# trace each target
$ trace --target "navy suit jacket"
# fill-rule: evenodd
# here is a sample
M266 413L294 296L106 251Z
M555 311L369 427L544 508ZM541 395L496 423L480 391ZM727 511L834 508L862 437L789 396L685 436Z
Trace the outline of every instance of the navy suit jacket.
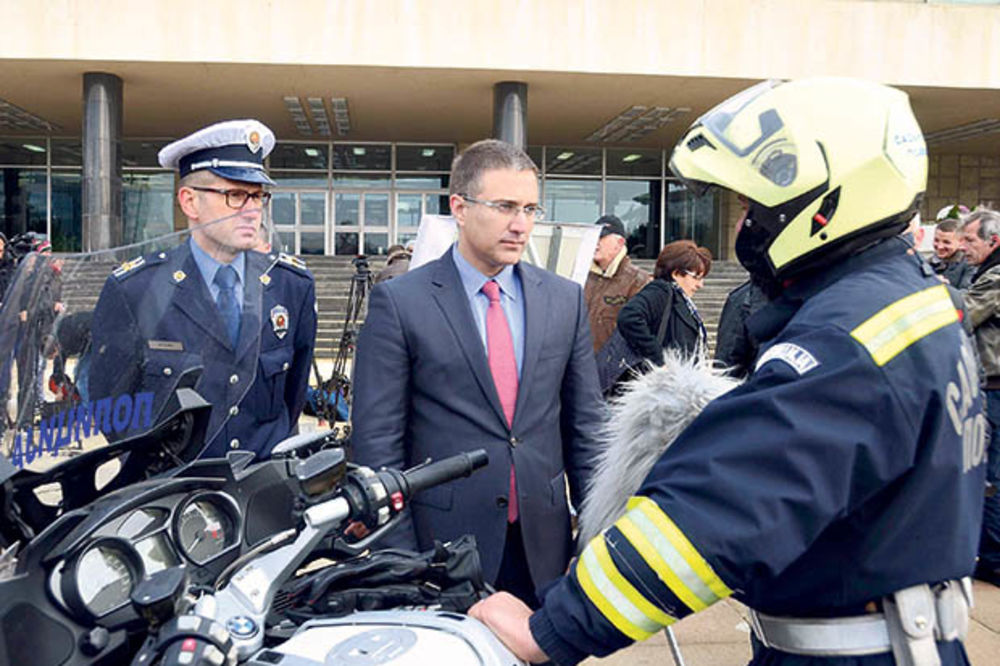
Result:
M175 388L178 377L187 369L200 366L204 369L195 389L213 405L204 456L220 457L235 447L266 456L276 443L291 435L304 404L316 328L314 284L311 274L296 259L247 251L240 338L234 349L217 308L186 243L171 250L146 256L134 268L120 269L107 279L94 312L92 354L89 384L93 399L145 392L154 393L154 412L161 408Z
M412 500L409 519L386 539L386 545L426 549L436 540L449 540L470 532L477 538L486 580L496 580L505 541L510 468L512 461L516 471L520 523L530 572L537 588L563 573L571 555L572 544L565 486L567 477L574 504L579 507L598 452L598 431L604 415L583 294L579 285L524 262L517 265L524 293L525 321L524 355L513 425L506 422L468 300L449 250L441 259L374 287L357 347L352 418L354 458L364 465L400 468L478 448L487 449L490 465L469 477L424 491Z

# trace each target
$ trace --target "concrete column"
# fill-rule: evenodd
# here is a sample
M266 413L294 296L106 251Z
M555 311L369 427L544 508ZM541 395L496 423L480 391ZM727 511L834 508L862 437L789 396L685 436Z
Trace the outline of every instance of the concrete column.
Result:
M494 85L493 124L493 138L510 143L526 151L527 146L527 84L522 82L499 82Z
M123 245L122 192L122 163L120 146L122 131L123 99L123 82L117 75L91 72L83 75L82 180L82 235L84 251L93 251Z

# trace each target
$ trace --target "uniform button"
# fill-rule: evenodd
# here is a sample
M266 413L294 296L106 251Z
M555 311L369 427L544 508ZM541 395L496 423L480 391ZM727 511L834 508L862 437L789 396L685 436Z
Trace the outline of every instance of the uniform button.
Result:
M509 438L509 442L511 446L516 447L520 442L518 438L513 436L512 436Z
M235 449L239 448L240 444L239 440L237 438L233 438L229 443L230 448Z
M507 497L503 496L498 496L495 501L498 508L506 508L508 505L508 501Z
M169 367L164 367L162 371L165 376L171 376L172 374L172 369Z
M239 411L239 407L235 405L230 408L229 412L230 416L234 417L238 415Z
M239 379L238 375L234 374L229 378L229 384L234 384L238 383Z
M282 368L283 371L287 371L288 370L290 366L289 362L284 362Z

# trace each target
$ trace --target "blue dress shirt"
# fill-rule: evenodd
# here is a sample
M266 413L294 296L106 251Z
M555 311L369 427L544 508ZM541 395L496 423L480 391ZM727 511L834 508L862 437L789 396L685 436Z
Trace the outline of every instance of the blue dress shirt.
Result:
M520 277L511 265L506 266L496 276L490 277L483 274L469 263L461 254L455 244L451 248L452 256L471 307L473 317L483 345L484 353L487 349L486 316L489 305L489 299L481 290L484 284L491 279L498 283L501 295L500 299L512 336L519 378L520 378L524 354L525 320L523 291Z
M202 249L192 237L189 241L192 255L204 281L210 292L213 302L218 302L219 287L214 280L217 271L223 264ZM236 271L238 278L236 289L237 302L242 312L244 302L245 266L245 255L242 251L231 264Z

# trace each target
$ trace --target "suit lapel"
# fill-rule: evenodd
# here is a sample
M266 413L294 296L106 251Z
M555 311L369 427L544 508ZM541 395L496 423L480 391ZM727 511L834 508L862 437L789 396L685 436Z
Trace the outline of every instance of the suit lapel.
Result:
M193 257L190 253L190 249L185 246L176 256L177 264L171 272L171 279L177 291L172 303L190 318L193 323L213 337L220 344L227 348L231 348L231 343L223 325L222 319ZM176 279L178 268L184 275L182 279Z
M546 294L540 289L541 279L519 262L515 268L520 276L524 301L525 328L523 358L514 418L515 422L523 411L529 391L527 389L532 378L545 333L546 313Z
M436 262L431 279L433 296L450 327L454 332L462 352L485 396L503 425L507 425L477 327L459 275L449 250Z

